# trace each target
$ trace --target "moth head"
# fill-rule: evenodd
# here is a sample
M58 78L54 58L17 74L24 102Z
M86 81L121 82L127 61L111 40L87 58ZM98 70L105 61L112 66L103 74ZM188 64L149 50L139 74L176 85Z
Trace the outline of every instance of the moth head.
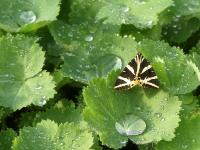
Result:
M135 79L132 81L133 85L137 85L142 86L143 85L140 79L141 78L136 78L138 79Z

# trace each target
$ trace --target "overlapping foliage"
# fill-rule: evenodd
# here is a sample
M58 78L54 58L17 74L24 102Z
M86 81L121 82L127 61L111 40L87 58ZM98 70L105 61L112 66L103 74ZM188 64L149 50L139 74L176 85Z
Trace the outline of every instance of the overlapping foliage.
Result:
M0 130L0 149L7 150L37 150L42 149L63 150L67 149L78 150L100 150L104 148L115 149L130 149L130 144L142 150L162 150L166 149L173 150L185 149L196 150L200 147L199 139L200 125L199 109L200 61L200 42L199 38L200 16L200 4L199 0L188 1L184 0L163 0L159 1L149 0L48 0L15 0L11 1L1 0L0 8ZM160 89L136 87L126 91L118 91L113 88L116 80L121 71L135 56L139 51L150 63L154 69L160 83Z

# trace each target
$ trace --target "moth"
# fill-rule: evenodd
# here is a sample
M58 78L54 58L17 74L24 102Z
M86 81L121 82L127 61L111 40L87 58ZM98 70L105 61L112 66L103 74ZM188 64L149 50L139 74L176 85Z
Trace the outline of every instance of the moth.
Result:
M129 62L127 66L126 66L118 77L116 81L114 89L121 90L127 90L137 85L140 86L154 88L159 88L159 83L158 78L154 70L148 61L143 57L141 53L137 53L136 57Z

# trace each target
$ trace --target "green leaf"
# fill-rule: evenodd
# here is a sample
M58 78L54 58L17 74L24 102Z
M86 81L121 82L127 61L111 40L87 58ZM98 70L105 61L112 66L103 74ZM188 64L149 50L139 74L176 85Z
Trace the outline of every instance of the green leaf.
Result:
M197 110L199 106L197 97L193 96L193 94L191 93L183 95L179 95L179 100L183 101L182 102L182 107L181 116L182 116L186 117L191 115L191 113L192 113L196 110Z
M200 146L199 136L200 134L200 115L199 111L198 111L188 118L182 117L182 119L179 127L177 128L176 132L176 136L173 140L169 142L163 141L158 143L155 147L156 150L182 150L186 149L191 150L198 150Z
M45 120L49 119L54 121L59 124L61 123L70 122L78 123L79 122L84 120L82 120L81 111L83 111L79 108L75 108L75 104L72 102L66 102L60 101L53 107L48 109L44 112L40 112L36 114L36 116L34 120L34 123L40 122L41 120Z
M69 78L64 76L63 73L63 71L59 69L60 70L56 70L53 74L54 81L56 82L56 88L57 90L68 84L69 85L73 87L77 87L79 88L83 86L81 83L77 82L76 82L73 80Z
M175 0L172 6L170 7L165 11L160 14L160 22L164 25L170 24L172 22L177 23L175 22L179 22L180 19L190 20L192 18L200 18L200 4L199 0L194 0L190 1L186 0Z
M0 122L1 124L1 119L3 116L5 112L3 108L0 107Z
M174 47L171 47L166 43L158 41L147 40L143 40L138 47L139 51L143 54L145 58L150 61L152 65L155 70L162 87L169 90L169 92L176 95L177 94L184 94L192 92L200 83L200 73L198 69L194 63L192 62L190 58L183 54L182 50L178 48Z
M9 117L9 114L10 116L13 112L11 109L0 106L0 120L1 128L3 129L7 128L7 123L4 121L8 118L6 117Z
M69 123L61 124L58 126L55 122L48 120L40 122L35 126L37 127L24 127L24 128L20 130L19 136L14 139L13 144L12 150L24 150L28 149L33 150L73 150L71 149L78 150L84 150L88 149L92 146L93 142L93 140L92 133L90 132L86 129L82 129L80 125L79 124Z
M164 38L172 42L181 43L185 41L194 33L199 30L200 22L200 20L196 18L186 19L185 18L181 18L181 19L171 22L170 24L164 27L163 32Z
M1 0L0 11L0 28L6 31L11 32L27 32L35 30L45 25L54 20L56 20L56 16L58 15L59 11L59 6L60 0L15 0L9 1L5 0Z
M86 108L84 110L84 118L88 123L98 133L103 144L107 145L113 148L120 148L124 146L128 140L128 138L137 144L142 144L152 142L156 142L162 140L171 140L174 136L174 132L176 127L178 126L179 118L178 114L181 108L180 107L181 103L176 96L171 96L167 93L162 90L144 89L137 87L127 91L116 91L113 87L119 73L114 72L106 79L95 79L90 82L87 88L83 91L84 100L86 104ZM143 125L143 128L138 128L136 131L136 128L131 128L137 124ZM146 128L144 130L144 123L146 124Z
M45 111L37 111L26 112L22 114L19 125L20 127L27 126L34 126L40 121L49 119L59 124L67 122L72 122L77 123L81 122L87 127L86 123L84 122L81 113L82 113L82 109L79 105L79 107L75 107L75 104L72 102L65 99L58 101L55 105L49 108L45 109Z
M169 20L175 20L173 21L179 20L180 17L187 17L189 19L194 17L199 18L200 16L200 1L198 0L194 0L190 1L186 0L175 0L173 5L168 9L169 10L165 12L165 16L168 17Z
M62 67L63 75L77 81L84 83L89 83L87 82L95 77L103 77L107 75L110 71L124 67L134 56L136 53L136 42L131 37L123 38L115 34L119 32L119 27L111 26L105 26L101 24L94 24L93 26L86 23L78 25L69 25L62 22L56 22L50 25L50 30L55 40L58 44L62 46L66 49L64 53L64 63Z
M71 10L69 14L69 21L70 23L81 24L84 22L91 22L91 23L95 22L95 18L100 9L103 5L101 1L98 1L94 0L96 1L86 0L73 0L71 3Z
M55 93L54 88L54 83L51 76L46 72L41 70L44 62L44 53L41 48L37 43L37 39L20 35L14 36L8 35L0 38L0 98L0 106L8 107L14 110L19 109L28 105L33 104L40 106L44 105L48 99L53 97Z
M46 60L45 64L47 69L48 67L49 71L51 69L52 72L57 69L60 69L60 65L63 64L63 58L61 56L63 55L63 51L64 51L61 47L56 44L52 42L51 42L47 44Z
M105 3L103 7L102 7L97 15L97 19L100 20L100 19L104 19L104 23L108 23L120 25L123 24L132 24L136 27L141 29L146 28L152 28L152 26L156 25L158 21L158 15L165 9L171 5L172 5L173 1L169 0L161 0L157 1L151 0L146 1L134 0L112 0L108 1L104 0Z
M200 58L200 54L199 54L195 52L191 53L189 56L191 59L196 65L200 70L200 63L199 62Z
M189 37L199 29L200 21L200 4L199 0L194 0L190 1L186 0L176 0L175 2L174 0L174 5L169 8L168 10L161 14L160 18L161 22L167 26L164 26L163 35L165 39L171 42L181 43L186 41Z
M18 126L20 128L24 127L25 126L33 126L33 122L35 118L36 117L37 117L36 113L38 112L35 111L27 111L29 112L25 112L21 114L20 119Z
M6 129L8 130L4 130L0 132L0 144L1 150L11 150L12 142L12 140L18 135L11 129Z
M121 29L120 33L123 35L121 36L131 36L135 37L136 41L140 41L144 39L160 40L161 36L161 32L162 28L159 24L154 26L150 29L139 29L132 25L123 25L122 24Z

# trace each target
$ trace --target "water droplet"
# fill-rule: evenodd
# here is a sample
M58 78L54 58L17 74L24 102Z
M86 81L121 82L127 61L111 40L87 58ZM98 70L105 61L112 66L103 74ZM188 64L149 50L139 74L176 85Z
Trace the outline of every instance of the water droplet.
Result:
M183 149L187 149L188 147L188 145L184 144L180 147Z
M114 64L113 69L121 69L122 67L122 61L119 57L115 57L115 66Z
M16 66L16 64L15 63L11 63L8 65L12 66Z
M25 23L31 23L35 22L37 18L35 13L32 11L22 11L20 15L20 19Z
M165 31L165 32L162 33L165 35L169 34Z
M174 34L178 34L178 31L174 31Z
M33 103L33 104L41 107L46 104L47 100L47 97L45 96L44 95L41 99L41 100L34 102Z
M159 118L163 117L162 116L162 113L155 113L155 116Z
M122 21L122 24L125 24L126 22L126 21L123 17L121 21Z
M0 74L0 83L2 83L13 82L15 79L15 75L10 73L8 74Z
M78 69L74 70L78 73L82 72Z
M124 145L128 142L125 140L124 141L120 141L120 144Z
M129 11L129 7L125 6L123 9L124 12L128 12Z
M88 35L85 37L85 41L89 42L93 41L93 36L92 35Z
M96 26L92 26L94 27L90 27L89 30L90 33L93 34L98 30Z
M141 107L136 107L136 110L140 111L141 109Z
M194 9L192 7L188 7L188 10L192 11Z
M148 26L151 26L153 23L152 19L151 21L150 19L147 23Z
M33 89L38 90L42 89L42 86L40 85L38 85Z
M65 52L65 55L72 57L77 55L74 54L69 52Z
M165 117L164 119L162 116L161 121L165 121Z
M68 37L73 37L73 33L71 32L69 32L68 35Z
M143 119L142 119L137 116L130 114L127 115L123 118L122 119L115 123L115 127L118 132L119 133L123 135L128 135L126 136L134 135L138 135L142 134L145 130L146 128L146 124Z
M146 3L145 0L135 0L134 2L138 4L145 4Z

